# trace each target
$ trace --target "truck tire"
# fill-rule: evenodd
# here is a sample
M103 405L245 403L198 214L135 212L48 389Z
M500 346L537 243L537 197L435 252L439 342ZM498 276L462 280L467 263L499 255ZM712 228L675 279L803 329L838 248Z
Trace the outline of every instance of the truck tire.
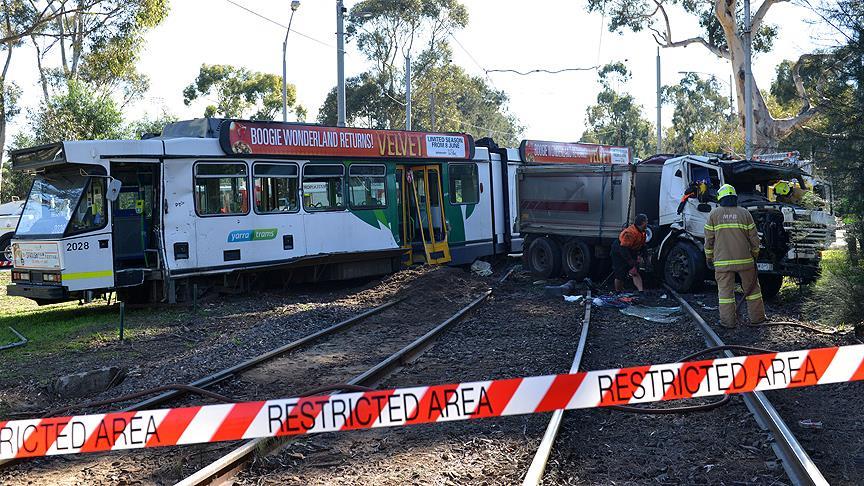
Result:
M775 274L761 274L758 276L763 300L770 300L777 296L783 284L783 276Z
M574 238L567 241L562 248L562 266L566 277L576 280L581 280L588 276L590 272L592 261L592 256L590 247L583 241L577 238Z
M702 285L705 279L707 269L704 256L693 244L679 240L666 256L664 260L664 281L677 292L690 292L698 290Z
M0 236L0 262L5 262L10 261L11 253L11 246L12 234Z
M536 276L540 278L551 278L558 277L561 272L561 256L562 254L560 246L557 242L547 237L538 237L532 241L528 249L528 262L529 270Z

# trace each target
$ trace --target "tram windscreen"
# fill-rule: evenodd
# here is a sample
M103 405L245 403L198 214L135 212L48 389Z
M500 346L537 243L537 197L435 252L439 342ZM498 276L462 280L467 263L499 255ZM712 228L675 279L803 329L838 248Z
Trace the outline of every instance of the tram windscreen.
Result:
M78 170L36 175L16 230L16 236L61 237L74 218L72 231L79 232L103 226L105 222L104 180L97 178L95 184L88 185L90 177L82 176ZM79 204L83 194L87 195L86 204Z

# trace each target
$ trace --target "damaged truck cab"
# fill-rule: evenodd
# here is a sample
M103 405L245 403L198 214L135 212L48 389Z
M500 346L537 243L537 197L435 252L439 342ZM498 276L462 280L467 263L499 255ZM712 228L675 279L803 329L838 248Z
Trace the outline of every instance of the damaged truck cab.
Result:
M834 241L835 227L834 217L826 211L769 200L769 189L779 181L798 180L803 187L806 174L796 166L759 161L723 160L701 156L687 155L666 160L663 166L660 201L660 226L668 231L657 255L666 260L664 267L665 279L676 290L688 290L702 276L700 270L705 267L703 252L704 225L711 210L717 206L716 197L717 191L722 184L732 184L738 193L738 205L750 211L756 224L761 243L757 264L764 295L771 296L779 292L783 276L791 276L806 282L815 280L819 273L820 251L827 248ZM686 200L682 213L678 213L679 200L690 185L704 183L707 189L701 196ZM699 252L672 252L678 242L687 242L698 247ZM695 275L688 275L691 269L695 270Z

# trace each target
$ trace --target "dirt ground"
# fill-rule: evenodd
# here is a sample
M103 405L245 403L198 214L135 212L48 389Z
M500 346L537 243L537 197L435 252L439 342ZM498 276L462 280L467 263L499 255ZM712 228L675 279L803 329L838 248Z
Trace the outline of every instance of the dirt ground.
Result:
M410 299L356 325L346 333L297 355L293 354L255 369L215 391L239 400L287 396L322 386L346 381L436 325L488 287L487 279L474 278L463 269L426 268L410 270L359 286L322 286L296 296L287 292L263 301L254 296L238 297L230 305L236 311L226 319L215 318L187 324L198 329L208 326L222 326L228 320L245 324L222 330L223 338L208 340L207 345L179 355L161 354L165 359L151 359L140 362L141 372L132 374L122 385L97 396L116 396L164 383L185 383L254 355L273 348L399 296ZM118 484L172 484L225 453L232 444L216 444L178 449L171 448L123 453L57 457L24 461L0 470L0 484ZM171 405L211 402L207 400L189 398ZM49 403L52 408L77 401L53 399ZM145 341L136 345L159 347L157 342ZM275 297L281 303L276 307L270 307ZM243 315L235 313L240 305L244 306ZM118 409L124 403L107 408Z
M363 431L298 439L277 454L266 458L241 475L240 484L305 484L318 485L343 484L518 484L528 466L548 421L548 414L443 424L430 424L384 430ZM432 349L380 386L385 388L458 382L566 372L572 362L584 312L582 305L565 303L562 298L544 297L541 285L534 285L527 274L517 273L503 285L495 288L493 295L468 318L445 333Z
M496 287L492 297L444 334L432 348L379 386L385 388L565 372L570 365L581 328L584 306L543 295L544 284L519 271L501 286L495 281L513 262L497 263L494 277L478 278L461 269L414 269L377 280L291 289L209 302L196 315L180 313L179 324L156 336L139 335L128 344L105 343L103 348L117 351L113 361L106 363L104 349L72 356L62 370L41 362L33 370L16 365L15 374L28 377L24 383L0 376L0 397L14 412L41 410L74 402L50 397L43 374L118 363L131 369L123 384L97 397L114 396L166 382L186 382L319 329L404 294L412 298L356 326L351 338L334 339L257 369L214 390L238 400L290 395L348 378L431 328L487 287ZM789 484L771 449L771 437L760 431L738 396L726 406L708 412L673 415L634 414L602 409L567 412L543 484ZM260 459L238 478L239 484L513 484L521 481L549 419L547 414L299 437L275 454ZM171 484L237 446L236 442L201 446L39 459L0 468L0 484ZM851 393L861 394L861 386L835 385L770 394L776 405L832 484L860 484L864 414ZM596 369L674 361L706 345L684 312L676 323L658 324L621 314L617 309L595 308L582 369ZM727 342L786 349L847 343L848 336L823 336L787 328L720 331ZM690 297L707 318L713 314L700 306L716 306L716 296L710 292ZM795 317L796 309L788 301L781 306L769 306L769 313ZM674 307L673 299L659 299L660 292L643 303ZM800 428L798 420L822 421L822 429ZM186 399L183 403L208 403L200 399Z
M637 414L605 409L597 409L566 412L563 425L547 470L544 484L782 484L789 481L772 453L769 437L760 431L741 400L736 396L728 405L710 411L667 415ZM706 347L695 325L682 311L676 314L680 319L673 323L655 323L624 315L618 309L600 308L592 311L592 322L582 368L589 370L672 362ZM643 304L653 306L674 307L676 302L670 298L661 299L661 293L644 299ZM653 404L649 407L660 408L695 404L690 401Z
M766 394L831 485L864 483L864 400L864 383L855 382L770 392ZM728 344L750 345L777 351L789 351L812 348L860 344L850 329L844 329L836 334L828 335L792 326L750 327L742 324L735 330L720 329L717 311L706 311L700 303L712 307L717 307L717 294L706 290L702 295L687 296L690 302L717 331L719 336ZM822 329L818 324L802 320L802 304L804 300L795 288L786 288L777 300L766 302L766 313L772 322L784 321L799 322ZM819 427L802 425L802 421L820 423ZM746 314L743 304L740 311Z

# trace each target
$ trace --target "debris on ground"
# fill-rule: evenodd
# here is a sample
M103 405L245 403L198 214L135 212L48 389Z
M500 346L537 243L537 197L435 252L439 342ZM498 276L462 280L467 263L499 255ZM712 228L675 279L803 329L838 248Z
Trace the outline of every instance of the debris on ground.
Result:
M83 397L102 392L121 383L126 375L126 370L116 366L111 366L89 371L59 377L53 384L53 390L58 396L66 398L71 397Z
M609 295L599 296L593 299L592 304L597 307L609 307L621 309L628 307L636 303L636 299L630 294L618 294L620 295L611 294Z
M812 429L822 429L824 424L820 421L814 421L810 419L799 420L799 426L803 428Z
M564 295L563 298L566 302L575 303L577 303L585 296L581 295Z
M679 321L680 316L673 315L681 311L681 307L660 307L638 306L629 306L619 310L623 314L636 317L652 322L668 324Z
M576 281L570 280L561 285L554 286L548 286L544 287L544 293L546 296L555 297L564 295L568 295L576 290Z
M0 346L0 350L9 349L22 346L26 344L29 340L24 336L16 330L10 326L7 328L18 337L19 341L4 345Z
M488 262L481 260L475 260L471 267L470 267L473 274L482 277L487 277L493 275L492 265Z

